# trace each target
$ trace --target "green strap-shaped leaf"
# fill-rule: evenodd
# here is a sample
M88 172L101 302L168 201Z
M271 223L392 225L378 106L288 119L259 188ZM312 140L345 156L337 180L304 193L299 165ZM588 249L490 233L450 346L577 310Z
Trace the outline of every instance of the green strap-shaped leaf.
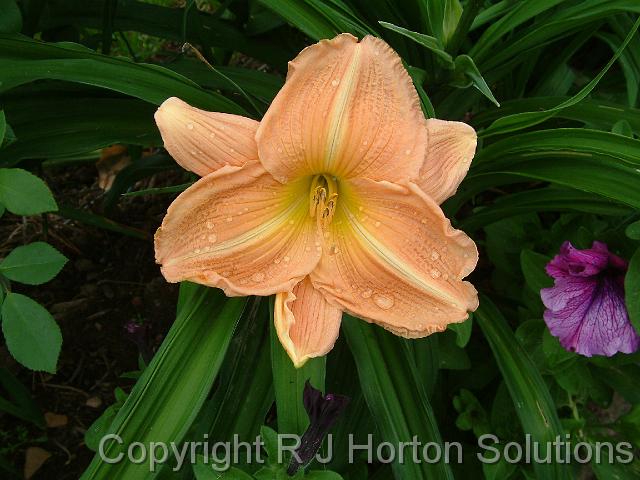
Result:
M5 91L20 85L42 79L61 80L97 86L127 94L157 105L173 95L193 105L204 109L246 115L246 111L234 102L215 92L206 91L184 77L172 71L157 65L135 63L124 58L104 56L77 44L70 43L44 44L20 35L0 34L0 91Z
M460 221L459 227L464 231L471 232L500 220L523 213L552 211L557 212L581 212L600 215L621 216L629 214L632 209L609 199L594 194L571 189L549 188L541 188L505 195L497 199L494 203L475 211L466 218Z
M563 109L575 105L586 97L595 87L610 68L620 56L633 37L640 26L640 18L637 19L624 41L616 51L613 56L593 80L586 85L574 96L562 103L552 108L545 111L526 112L499 118L488 128L480 133L481 136L486 137L493 135L502 134L526 128L540 123L550 118Z
M454 68L453 57L445 51L441 41L438 38L409 30L381 20L380 23L383 27L398 33L410 39L428 49L444 61L448 68Z
M533 178L597 194L640 209L640 192L637 186L640 179L640 141L612 133L583 129L555 129L538 131L510 136L482 150L476 157L469 174L463 183L463 190L456 200L468 199L470 194L505 183L514 183L520 181L518 177Z
M135 464L126 459L126 449L131 442L138 441L147 445L151 442L180 442L194 420L209 392L224 358L237 322L246 303L244 298L226 299L221 291L192 284L182 283L177 318L157 353L136 384L124 405L117 415L109 431L122 439L122 445L113 441L106 441L102 451L110 459L125 451L125 457L118 463L106 463L97 455L82 476L82 480L97 479L151 479L159 472L160 466L156 465L155 472L151 472L149 463Z
M389 333L380 328L345 314L343 318L342 329L354 357L363 394L383 440L397 446L401 442L410 442L415 435L423 445L428 442L442 443L436 420L422 382L418 375L413 356L404 340ZM392 465L395 478L416 480L425 479L433 480L453 478L449 465L443 462L433 463L416 463L409 461L401 463L397 459Z
M515 337L502 314L487 296L480 298L480 306L474 315L488 342L512 398L524 432L531 435L532 441L537 442L540 448L540 458L545 458L547 449L553 448L552 443L559 435L563 439L564 432L557 414L553 400L540 373L525 350ZM534 463L533 467L539 479L559 480L573 478L572 465L555 463Z
M628 271L625 277L625 299L630 319L637 332L640 334L640 248L635 252L630 261Z
M310 359L300 368L296 369L280 342L276 332L274 322L270 321L271 337L271 361L277 413L278 427L278 432L282 434L293 434L302 435L309 424L309 419L303 405L303 392L306 380L310 381L311 385L317 389L324 391L325 381L326 357ZM271 318L273 318L273 300L271 304Z

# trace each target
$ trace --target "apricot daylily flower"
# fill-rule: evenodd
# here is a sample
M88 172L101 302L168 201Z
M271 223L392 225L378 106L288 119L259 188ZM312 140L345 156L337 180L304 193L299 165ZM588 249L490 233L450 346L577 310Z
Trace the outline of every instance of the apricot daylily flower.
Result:
M474 130L463 123L424 118L417 93L397 54L382 40L368 36L359 42L353 35L342 34L304 49L290 64L286 81L261 122L239 116L201 111L173 97L162 103L155 116L167 150L181 166L203 177L173 201L155 238L156 259L167 281L176 282L186 280L223 289L228 296L276 294L274 320L279 339L296 366L330 351L338 335L343 310L409 339L444 330L449 323L462 321L478 306L477 291L463 279L475 268L478 253L474 242L461 231L453 229L438 205L454 193L467 171L477 143Z

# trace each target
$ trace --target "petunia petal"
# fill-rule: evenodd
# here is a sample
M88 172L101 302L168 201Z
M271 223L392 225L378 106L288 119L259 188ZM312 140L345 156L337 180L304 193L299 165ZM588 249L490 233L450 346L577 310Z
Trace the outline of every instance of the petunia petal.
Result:
M356 179L341 183L337 210L329 228L325 233L323 258L310 276L314 286L324 293L329 301L362 318L379 324L397 334L407 337L421 337L446 328L449 323L463 321L478 305L477 292L470 283L461 280L475 268L478 256L474 242L461 231L454 230L437 205L413 183L405 187L387 182L377 182L366 179Z
M460 122L446 121L435 119L427 119L428 143L427 150L417 183L436 203L440 204L455 193L460 183L466 175L475 152L477 141L476 131L467 124Z
M640 339L629 320L624 301L624 294L622 282L614 276L605 276L600 277L566 276L556 279L554 287L542 289L541 297L546 308L544 318L552 334L558 338L565 349L587 356L598 355L611 356L618 352L634 353L640 347Z
M201 179L179 196L171 205L155 238L156 261L162 265L162 273L168 281L175 282L186 280L223 289L227 295L268 295L290 290L315 267L321 254L316 222L309 217L307 192L309 187L305 182L283 185L273 179L259 163L251 163L241 167L225 167Z
M226 165L240 166L258 160L255 136L258 126L258 121L236 115L204 111L191 106L176 97L172 97L163 102L155 114L155 119L167 150L182 167L201 176L211 173Z
M274 319L277 333L281 343L296 367L301 367L308 359L324 355L331 350L338 336L342 314L342 310L328 303L322 294L314 288L309 278L307 277L296 285L293 291L276 294L274 313Z
M367 35L360 43L351 34L341 34L331 40L324 40L303 50L289 65L287 80L268 110L258 129L257 138L260 159L268 171L282 181L303 175L324 173L342 177L355 177L362 176L378 180L384 179L392 181L416 178L424 159L427 135L426 124L415 89L397 54L382 40Z

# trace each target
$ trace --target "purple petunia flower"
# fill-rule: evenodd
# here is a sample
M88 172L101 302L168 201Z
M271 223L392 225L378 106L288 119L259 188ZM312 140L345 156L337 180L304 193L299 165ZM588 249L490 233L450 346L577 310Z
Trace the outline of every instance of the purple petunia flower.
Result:
M588 357L595 355L612 356L618 352L633 353L640 347L640 338L630 322L624 299L624 277L628 265L625 260L609 252L606 244L595 241L590 249L578 250L568 241L562 245L559 254L547 264L546 271L554 280L554 287L541 289L541 297L545 307L544 319L551 333L559 339L562 346L566 349Z
M329 394L323 395L321 391L314 388L307 379L305 385L303 395L303 405L309 417L310 423L300 440L300 445L293 455L287 471L290 476L294 475L299 469L305 466L312 460L330 429L349 403L349 398L343 395Z

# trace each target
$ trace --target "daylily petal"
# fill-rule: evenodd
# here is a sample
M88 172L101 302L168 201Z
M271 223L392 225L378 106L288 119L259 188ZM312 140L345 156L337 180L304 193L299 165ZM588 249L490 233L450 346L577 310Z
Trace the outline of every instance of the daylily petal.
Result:
M467 124L461 122L447 121L435 119L427 119L428 143L426 155L420 173L420 178L416 183L439 205L455 193L459 185L467 173L476 149L477 139L475 130Z
M171 205L155 238L156 261L162 265L162 273L168 281L175 282L186 280L223 289L227 295L268 295L290 290L315 267L321 255L316 223L308 215L308 181L285 185L280 184L258 163L251 163L241 167L225 167L201 179L180 195Z
M427 135L426 124L414 86L399 57L385 42L375 37L367 36L360 42L351 34L341 34L331 40L324 40L303 50L289 65L287 80L268 110L261 123L256 136L260 158L266 169L282 182L303 175L324 173L345 178L362 176L378 180L398 181L416 178L424 159Z
M309 276L296 285L293 291L276 294L274 313L274 318L276 330L281 343L296 367L301 367L308 359L324 355L331 350L338 336L342 314L342 310L328 303L322 294L314 288L309 278Z
M258 121L236 115L204 111L191 106L176 97L172 97L163 102L154 115L167 150L182 167L201 176L211 173L226 165L241 166L246 163L258 160L255 136L258 126Z
M331 225L325 233L325 252L319 264L310 276L314 286L324 293L328 301L339 305L360 318L377 323L397 334L407 337L419 337L444 330L449 323L463 321L478 305L477 292L470 283L461 281L475 268L478 256L475 243L462 232L453 229L438 206L414 184L410 183L405 187L387 182L377 182L366 179L355 179L341 184L337 210Z

